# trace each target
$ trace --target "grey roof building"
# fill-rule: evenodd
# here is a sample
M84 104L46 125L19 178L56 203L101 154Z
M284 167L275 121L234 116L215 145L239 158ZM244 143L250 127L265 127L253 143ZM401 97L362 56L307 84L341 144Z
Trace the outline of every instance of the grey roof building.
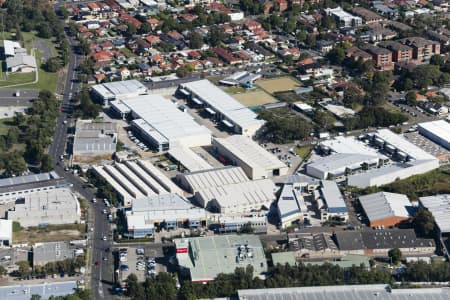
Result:
M241 300L281 300L287 299L306 300L314 299L315 300L336 300L349 299L372 300L420 300L424 299L431 300L441 300L450 298L450 288L444 288L407 289L393 289L388 285L379 284L377 285L354 285L332 286L303 287L283 288L261 289L238 290L238 298Z
M34 245L32 252L33 258L32 262L33 266L40 265L44 265L49 262L61 261L67 259L75 257L75 253L76 247L71 246L69 242L47 242L45 243L39 243Z
M40 295L42 300L46 300L53 296L64 296L69 295L74 293L77 286L77 281L65 281L63 282L56 282L39 284L21 285L23 284L17 285L4 286L0 287L0 299L9 300L29 300L32 295Z
M76 124L76 130L74 139L73 150L74 160L81 159L85 157L112 155L116 151L117 139L117 124L112 122L101 122L103 123L82 120L78 120Z

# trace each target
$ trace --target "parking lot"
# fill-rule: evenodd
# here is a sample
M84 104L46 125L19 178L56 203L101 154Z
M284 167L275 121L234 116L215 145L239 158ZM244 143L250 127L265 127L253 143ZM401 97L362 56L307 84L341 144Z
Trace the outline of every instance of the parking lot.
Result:
M135 274L140 282L145 281L146 277L151 276L156 276L160 272L166 271L166 269L159 258L163 256L162 248L152 247L149 245L142 246L137 245L132 247L119 247L116 249L118 252L118 267L119 281L125 280L131 274ZM126 259L121 259L122 256L126 256ZM125 252L126 248L126 255L120 254Z
M449 152L449 151L441 146L423 136L417 132L409 132L404 134L404 135L410 142L429 153L434 156L439 158L440 156L444 156L450 153Z

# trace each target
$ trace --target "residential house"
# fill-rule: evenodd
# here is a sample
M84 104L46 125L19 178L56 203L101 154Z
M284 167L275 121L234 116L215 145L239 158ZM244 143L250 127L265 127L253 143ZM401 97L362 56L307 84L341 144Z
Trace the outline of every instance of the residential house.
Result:
M138 39L137 41L136 39L137 48L136 53L139 55L147 55L152 46L147 41L142 39Z
M157 30L155 29L159 26L160 22L158 19L154 18L151 18L146 21L150 26L152 30Z
M289 5L287 0L276 0L274 1L278 4L279 12L283 12L283 11L287 10L287 9Z
M360 61L365 62L371 60L372 60L372 55L362 50L355 46L350 46L352 47L347 48L345 53L346 55L346 57L350 58L354 61Z
M218 47L214 48L211 50L218 55L222 60L229 64L235 64L242 63L242 60L237 58L233 56L233 54L222 48Z
M146 37L145 36L145 41L151 45L152 47L159 44L161 41L159 37L155 35L150 35Z
M121 78L122 81L127 79L131 77L130 76L131 74L129 69L125 67L122 67L118 69L118 73Z
M248 20L244 22L244 27L249 30L252 31L259 30L257 29L262 29L262 25L258 22L253 20Z
M316 49L322 53L323 54L325 54L332 50L335 44L335 42L326 40L320 40L316 42Z

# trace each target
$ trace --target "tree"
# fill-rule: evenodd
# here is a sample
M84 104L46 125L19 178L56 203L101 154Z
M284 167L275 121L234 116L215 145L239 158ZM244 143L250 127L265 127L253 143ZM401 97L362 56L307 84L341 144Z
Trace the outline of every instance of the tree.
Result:
M51 33L49 25L46 23L44 23L40 25L38 29L38 36L42 38L47 39L51 37Z
M208 34L208 38L209 44L213 47L219 46L225 39L226 37L225 32L221 29L216 27L212 27L209 31Z
M152 31L151 25L149 23L145 22L144 22L139 29L139 33L142 34L146 34Z
M414 91L408 91L406 95L405 96L405 100L408 104L409 105L413 105L413 106L417 104L417 99L416 92Z
M22 154L16 151L10 153L8 153L5 160L5 169L7 174L12 175L21 175L27 169L27 165L24 159Z
M176 71L176 75L181 78L185 77L189 75L190 75L191 71L190 70L187 66L183 66L179 67Z
M435 229L435 223L434 219L432 215L428 210L423 208L419 208L414 219L413 224L416 231L419 236L427 237L431 236Z
M62 67L58 57L52 57L48 59L45 65L46 70L49 72L57 72Z
M128 23L126 24L127 26L127 31L126 31L128 35L135 35L137 33L137 29L136 25L135 25L132 23Z
M199 49L203 46L204 40L203 42L203 37L197 32L192 32L190 35L189 39L190 43L190 48L193 49Z
M391 260L393 264L398 264L401 260L402 258L402 254L399 248L394 248L388 251L388 257L392 259Z
M18 270L19 276L23 278L31 274L31 269L28 261L20 261L15 264L18 266Z
M138 279L136 275L132 273L132 274L129 275L126 280L127 288L127 295L131 297L131 298L135 298L139 296L143 296L144 294L144 290L142 286L138 283Z
M52 170L53 169L51 156L50 155L46 153L47 154L42 155L41 162L41 170L45 172L48 172Z
M433 65L442 66L445 64L445 60L444 59L441 55L437 54L436 54L432 56L431 57L429 63Z
M42 297L41 296L37 294L33 294L33 296L32 294L30 300L41 300Z
M20 126L24 124L22 123L24 123L26 119L23 113L19 112L16 112L13 118L13 122L15 126Z
M345 52L344 48L340 46L337 46L328 52L326 56L330 63L337 65L341 65L345 58Z
M314 47L316 43L316 39L315 35L311 34L308 34L306 37L305 42L306 46L311 47L309 48L313 48Z
M329 130L333 128L334 126L335 119L331 113L327 111L319 110L321 111L317 111L314 116L314 121L318 124L321 129Z

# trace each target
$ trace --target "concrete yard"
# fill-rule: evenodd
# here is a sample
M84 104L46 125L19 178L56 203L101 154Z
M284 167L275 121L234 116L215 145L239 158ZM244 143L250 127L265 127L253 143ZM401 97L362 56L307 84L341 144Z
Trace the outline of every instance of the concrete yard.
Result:
M301 84L294 79L294 78L286 76L287 77L283 77L272 79L261 80L257 81L257 85L259 86L266 91L270 93L293 90L301 86Z
M269 94L263 91L259 90L258 91L254 91L241 93L234 94L233 97L237 99L240 103L248 107L251 106L258 106L271 103L275 103L279 101L273 97Z

